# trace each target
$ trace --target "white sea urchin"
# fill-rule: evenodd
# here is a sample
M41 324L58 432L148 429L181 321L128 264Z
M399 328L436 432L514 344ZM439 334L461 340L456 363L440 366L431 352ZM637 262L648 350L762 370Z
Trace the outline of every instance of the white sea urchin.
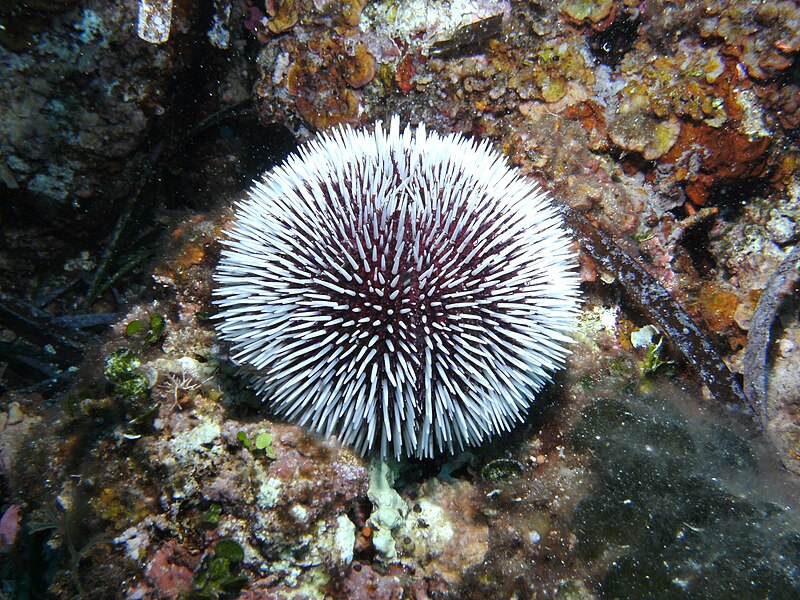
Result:
M342 127L317 137L255 184L246 200L236 206L235 223L228 234L215 278L220 336L232 344L233 359L253 374L257 393L288 420L324 434L334 434L364 454L379 447L382 455L428 457L479 443L521 420L552 372L563 365L570 327L578 306L578 281L569 239L546 193L508 166L486 141L478 144L459 135L439 136L421 126L401 132L397 116L386 131L380 122L371 130Z

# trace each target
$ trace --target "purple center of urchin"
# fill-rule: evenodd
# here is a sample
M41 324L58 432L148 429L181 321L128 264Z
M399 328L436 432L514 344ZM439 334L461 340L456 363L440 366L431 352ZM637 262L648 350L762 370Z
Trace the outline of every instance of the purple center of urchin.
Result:
M387 133L379 124L373 132L343 128L321 137L259 182L239 208L217 272L220 333L232 344L234 359L254 374L257 392L287 419L355 445L363 453L378 447L382 454L426 456L475 444L519 421L550 374L564 362L566 337L577 305L577 282L568 240L546 195L504 165L501 157L484 144L477 145L459 136L442 137L408 129L401 135L396 118Z

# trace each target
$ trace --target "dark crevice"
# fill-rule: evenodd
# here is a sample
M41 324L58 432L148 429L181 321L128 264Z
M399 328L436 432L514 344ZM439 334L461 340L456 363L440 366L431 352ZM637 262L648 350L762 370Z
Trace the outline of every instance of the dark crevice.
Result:
M695 268L702 278L708 278L712 276L717 266L714 256L710 250L709 239L710 233L716 221L709 219L696 225L685 232L682 238L681 243L688 253L691 260Z
M784 70L779 72L776 78L777 82L782 86L795 85L800 85L800 51L790 54L790 59L793 64Z
M165 207L169 209L188 208L199 210L208 210L214 207L219 199L227 193L245 189L264 172L282 161L296 146L296 141L287 129L276 125L264 127L251 111L218 122L197 135L191 144L187 144L184 152L177 152L167 166L165 175L159 179ZM209 193L210 179L222 188L218 193Z
M638 27L640 23L638 19L621 19L613 22L608 28L592 37L590 42L590 46L593 53L601 63L613 68L619 63L632 46L638 37Z
M715 207L719 210L720 218L729 221L737 220L741 215L743 209L752 198L757 196L764 192L767 186L764 180L760 178L749 178L744 180L727 183L721 183L712 188L704 205Z

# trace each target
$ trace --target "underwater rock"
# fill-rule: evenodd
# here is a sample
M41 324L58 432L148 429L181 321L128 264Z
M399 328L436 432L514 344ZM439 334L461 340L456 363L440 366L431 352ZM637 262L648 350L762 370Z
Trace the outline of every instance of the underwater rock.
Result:
M395 476L386 463L376 460L371 467L371 481L368 495L373 504L373 511L368 521L373 530L372 542L382 561L387 563L398 561L411 569L423 569L428 575L441 577L451 585L456 585L468 567L481 561L488 547L487 527L474 519L472 494L475 492L462 482L453 481L451 485L443 485L434 478L419 486L414 503L408 502L391 487Z
M211 175L213 190L191 184L197 173L213 173L221 138L190 137L185 165L161 172L171 188L140 214L136 232L164 232L175 253L157 246L154 272L143 262L84 310L93 314L130 311L96 346L88 347L78 390L62 405L55 393L17 393L7 353L0 357L0 453L5 504L24 507L14 552L3 556L2 590L54 597L99 596L122 581L129 597L173 596L194 590L200 566L214 564L219 539L234 539L244 553L235 569L250 579L241 597L458 598L796 597L800 542L795 507L775 496L789 477L764 468L753 451L756 442L655 401L617 394L658 384L664 373L641 378L642 353L625 345L647 320L618 299L619 286L601 264L584 255L582 269L593 302L585 311L589 322L552 399L557 409L537 433L537 448L519 439L444 476L392 490L405 503L404 518L378 546L397 552L387 560L371 539L367 465L347 450L256 414L253 397L234 380L210 324L210 273L219 251L217 238L236 182ZM800 93L795 81L799 26L797 2L647 0L535 2L447 1L176 3L168 43L156 47L135 38L136 2L54 1L71 9L35 23L27 17L4 30L24 43L0 49L0 136L7 151L0 162L0 188L7 195L0 218L0 286L33 303L49 297L56 314L68 316L85 299L85 285L103 250L95 229L108 233L118 208L150 168L137 152L165 143L233 98L253 100L257 117L306 138L335 119L368 123L394 113L444 134L455 131L486 140L610 235L707 328L710 339L734 371L741 368L742 345L760 290L799 236L797 125L800 121ZM106 394L101 359L120 346L137 351L157 411L135 432L111 410L119 404ZM770 394L786 428L786 450L796 453L800 407L794 396L800 341L796 324L785 318L776 322ZM645 135L619 136L625 114L643 115L645 124L678 123L681 134L666 154ZM484 482L475 467L499 456L515 458L525 469L505 484ZM495 15L489 37L440 55L434 45ZM178 76L191 63L206 70L216 59L225 63L224 76L186 87ZM167 319L163 336L151 344L126 325L150 322L155 307ZM209 44L209 17L228 6L229 46ZM264 155L263 146L245 144L223 155L236 165ZM7 225L12 214L38 221L36 233ZM682 387L693 388L678 363L673 374ZM403 468L433 473L426 464L411 462ZM19 333L2 326L3 345ZM69 283L69 292L54 302L52 294ZM680 360L664 342L664 360ZM254 116L245 123L264 139ZM196 107L185 98L217 100ZM261 449L255 441L265 434L273 440ZM568 441L572 417L580 421Z
M17 186L13 197L18 208L54 217L78 219L95 227L102 226L101 216L112 214L113 207L135 188L135 175L120 172L145 139L151 124L163 124L164 105L170 83L183 66L185 58L175 43L155 46L142 42L129 24L136 22L137 2L108 3L92 0L78 4L67 0L13 3L29 7L28 13L47 14L41 33L32 34L24 48L16 48L16 56L0 46L0 102L4 108L0 113L0 136L3 140L5 164ZM185 30L193 15L188 11L177 17L172 29ZM17 17L14 26L27 17Z
M392 533L402 524L408 511L406 503L393 488L395 477L387 464L383 460L373 462L368 493L368 497L374 506L369 521L373 528L372 542L379 554L388 559L396 558L397 553Z
M579 554L589 560L602 556L616 556L603 577L602 592L607 597L683 597L730 598L732 593L752 597L790 598L800 593L800 582L793 574L800 565L800 527L789 506L769 491L771 474L762 472L751 444L721 424L688 419L667 402L654 397L638 398L600 399L586 408L570 437L577 451L591 453L591 465L598 477L592 492L576 506L572 519Z
M646 160L653 160L662 156L670 150L677 140L681 130L681 124L676 121L660 121L646 114L626 113L609 122L608 127L609 136L614 143L625 149L640 152Z

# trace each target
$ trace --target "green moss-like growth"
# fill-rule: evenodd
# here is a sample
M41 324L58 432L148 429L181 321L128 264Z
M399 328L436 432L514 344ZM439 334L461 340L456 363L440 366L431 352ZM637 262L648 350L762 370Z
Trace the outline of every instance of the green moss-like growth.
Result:
M800 566L800 535L789 511L754 491L765 485L750 444L721 424L689 421L667 402L652 398L602 399L587 407L570 437L574 450L589 454L598 479L593 491L577 505L572 517L572 528L579 541L579 552L589 560L609 552L619 555L607 572L602 586L603 598L661 598L800 597L800 581L793 575Z
M663 353L663 338L659 338L657 343L648 344L642 366L644 374L647 376L654 374L663 367L674 365L674 361L664 359L662 355Z
M113 388L114 393L123 400L130 403L135 403L143 401L149 397L150 389L147 379L142 374L137 372L142 363L133 351L126 349L118 349L108 356L105 362L103 371L106 378Z
M194 576L194 589L187 597L194 599L214 599L237 593L247 581L246 577L236 575L234 571L239 563L244 559L244 550L235 540L224 538L217 542L214 556L206 556Z
M133 351L126 349L118 349L111 353L106 359L103 372L108 381L113 384L123 381L130 378L135 374L137 369L141 366L141 362Z
M150 319L147 333L145 337L145 342L149 344L154 344L160 340L164 334L166 326L166 321L163 316L157 314L153 314Z
M142 374L133 374L130 378L117 382L114 386L114 392L123 399L129 402L138 402L146 400L149 396L150 392L150 388L147 380Z
M254 441L250 439L245 431L239 431L237 434L237 438L245 448L258 455L265 455L271 459L276 459L276 454L272 444L274 438L269 432L263 432L257 435Z
M222 514L220 505L212 503L207 511L201 516L199 524L200 524L201 528L209 529L213 529L217 527L220 521L221 515Z
M251 440L247 437L247 433L244 431L238 431L237 434L237 440L242 443L245 448L249 450L252 446Z
M127 323L125 330L125 334L130 337L133 337L141 333L144 329L144 322L138 319Z
M485 481L493 483L502 483L511 481L519 478L524 471L522 464L515 460L509 459L496 459L486 464L481 471L481 475Z
M233 539L227 538L223 538L218 541L215 549L216 557L227 560L232 563L237 563L244 560L244 551L241 545Z

